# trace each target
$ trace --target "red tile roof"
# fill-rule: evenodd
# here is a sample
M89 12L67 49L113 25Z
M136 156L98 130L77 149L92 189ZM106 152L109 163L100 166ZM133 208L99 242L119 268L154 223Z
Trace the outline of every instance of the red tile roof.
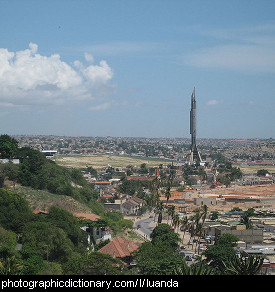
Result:
M95 181L94 183L98 185L109 185L112 183L109 181Z
M126 241L119 237L115 238L110 242L99 250L99 252L113 256L111 257L120 258L124 258L131 255L132 252L138 249L139 245L138 244L133 242L134 241Z
M47 211L39 209L37 209L32 212L35 214L46 214L47 216L48 212Z

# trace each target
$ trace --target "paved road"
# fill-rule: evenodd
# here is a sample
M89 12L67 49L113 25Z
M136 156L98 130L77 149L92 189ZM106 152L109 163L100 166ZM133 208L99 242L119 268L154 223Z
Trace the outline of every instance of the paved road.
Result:
M148 239L150 239L150 236L154 228L154 218L145 218L143 219L142 219L135 221L134 226L137 227L137 231Z

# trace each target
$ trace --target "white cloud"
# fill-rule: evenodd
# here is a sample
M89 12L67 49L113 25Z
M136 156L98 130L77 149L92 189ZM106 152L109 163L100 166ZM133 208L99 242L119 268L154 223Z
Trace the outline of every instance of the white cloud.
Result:
M220 100L211 100L207 102L207 105L212 106L217 105L223 102Z
M111 103L109 102L105 102L105 103L90 107L89 110L92 111L97 111L104 110L108 109L111 105Z
M10 52L6 49L0 47L0 101L2 104L17 105L60 105L95 100L94 92L100 87L105 86L109 80L113 78L113 71L108 65L106 61L100 61L99 65L93 65L94 60L91 54L85 54L85 58L90 64L84 65L78 61L74 61L75 67L73 67L61 60L59 55L55 54L48 57L37 54L38 48L37 44L30 43L28 49L15 52Z
M205 46L193 51L189 54L185 54L183 58L185 64L197 67L221 69L232 70L232 71L250 73L261 72L275 72L275 23L270 23L251 27L246 27L235 29L222 29L210 30L208 31L202 28L197 32L210 39L212 44L214 39L216 40L215 44L211 46Z
M95 54L102 54L110 56L124 56L128 54L143 53L150 54L148 53L153 53L162 49L162 50L167 48L167 44L166 44L159 42L141 42L121 41L113 41L113 42L93 44L82 47L78 47L77 50L83 52L91 51ZM75 47L74 50L76 49Z
M247 72L275 72L275 52L274 48L270 48L257 45L222 45L203 49L195 53L191 54L185 58L187 64L192 66L201 67L224 69L229 69L234 71Z

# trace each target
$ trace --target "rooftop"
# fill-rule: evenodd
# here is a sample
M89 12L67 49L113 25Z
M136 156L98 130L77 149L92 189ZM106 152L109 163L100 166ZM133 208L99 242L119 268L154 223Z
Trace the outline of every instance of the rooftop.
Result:
M139 245L135 243L132 241L126 241L119 237L115 238L110 242L99 250L99 252L113 256L111 257L120 258L124 258L130 256L132 252L133 252L138 249Z

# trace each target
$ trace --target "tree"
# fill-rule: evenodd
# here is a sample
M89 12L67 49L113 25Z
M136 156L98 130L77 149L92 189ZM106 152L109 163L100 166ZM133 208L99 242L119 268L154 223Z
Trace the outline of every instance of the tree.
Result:
M218 211L211 211L210 215L210 219L213 220L217 220L219 215Z
M64 273L67 275L117 275L121 274L121 270L124 264L118 259L114 258L109 255L104 254L97 252L91 253L85 253L81 255L75 256L70 258L63 266Z
M269 174L269 171L265 169L262 169L257 171L257 176L266 176L266 174Z
M168 246L168 245L175 250L177 250L180 239L179 235L171 230L171 227L167 224L162 223L155 227L152 233L151 234L152 244L155 245L159 242L165 242L166 246Z
M27 201L22 197L9 191L0 188L0 223L5 229L14 231L15 232L20 233L24 227L25 223L29 222L34 216L32 213Z
M61 229L48 222L30 222L26 224L22 233L22 242L24 246L31 248L36 252L36 254L41 256L45 259L52 261L65 262L69 258L73 251L73 244L71 240L67 236L65 232Z
M234 257L236 253L233 247L234 243L239 240L238 237L235 236L231 234L223 234L216 243L215 245L209 245L206 250L202 253L205 257L206 258L206 262L212 267L219 273L224 274L226 269L225 270L225 265L230 259Z
M218 244L221 245L225 245L234 246L239 239L238 237L234 235L229 233L226 233L222 235L218 240Z
M0 274L5 275L20 275L23 267L19 264L15 256L11 256L4 259L0 259Z
M205 262L201 261L198 262L189 266L185 263L184 263L180 266L175 267L174 274L177 275L213 275L214 273L214 269L210 266L208 266Z
M134 258L137 263L137 266L141 274L146 275L173 275L176 266L181 266L185 261L184 257L180 255L171 248L171 246L166 246L164 242L158 242L156 245L151 242L144 242L136 253Z
M161 224L162 223L162 219L164 208L163 203L162 201L158 201L158 203L156 207L156 215L158 215L158 219L157 220L158 224Z
M18 141L15 139L5 134L0 136L0 158L5 158L9 159L13 158L17 155L18 149Z
M73 242L75 246L81 246L83 243L86 249L87 243L87 237L84 231L80 229L80 225L76 217L75 217L69 212L60 208L55 206L50 206L49 211L48 219L51 223L65 231L68 236L69 239Z
M180 218L178 214L177 213L173 216L172 221L172 225L175 229L178 228L179 228L181 220L180 222Z
M248 210L243 213L245 214L242 214L240 222L245 225L246 225L246 229L253 229L253 224L250 218L251 217L255 214L255 210L253 208L249 208Z
M231 257L229 261L225 262L224 263L225 269L227 274L234 275L257 275L261 271L263 264L264 258L260 256L254 255L246 255L243 253L241 253L240 256L234 255L236 256Z
M181 224L181 228L182 228L184 232L183 234L183 238L184 240L185 233L187 230L189 225L189 221L187 216L185 216L181 219L180 224Z
M167 212L168 218L167 219L167 223L169 220L169 216L171 216L171 222L172 222L175 215L175 206L174 205L170 207L168 207Z

